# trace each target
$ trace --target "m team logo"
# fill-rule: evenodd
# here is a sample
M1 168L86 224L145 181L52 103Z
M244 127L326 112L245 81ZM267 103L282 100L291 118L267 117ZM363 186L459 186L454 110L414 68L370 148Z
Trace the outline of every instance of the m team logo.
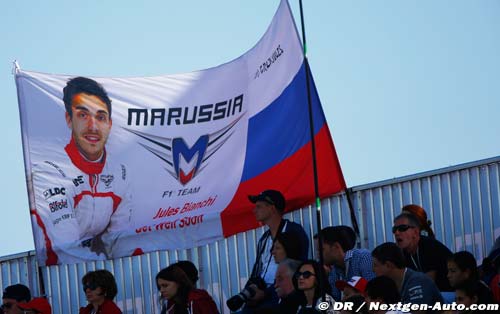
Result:
M100 177L101 181L103 181L106 187L109 187L114 178L114 176L112 175L101 175Z
M167 167L165 168L168 173L183 185L186 185L208 165L207 161L215 154L234 133L234 127L244 115L242 115L225 127L213 133L200 136L194 144L190 148L182 137L171 138L161 137L125 128L128 131L145 140L138 143L147 150L166 163Z

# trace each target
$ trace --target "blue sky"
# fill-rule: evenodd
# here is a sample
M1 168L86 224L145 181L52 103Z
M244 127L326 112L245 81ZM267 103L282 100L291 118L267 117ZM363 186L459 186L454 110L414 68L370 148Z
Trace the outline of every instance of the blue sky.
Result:
M353 186L382 180L500 155L500 18L500 2L486 0L468 1L462 0L364 1L304 0L309 60L332 134L347 184ZM13 59L17 59L23 69L41 72L96 76L144 76L187 72L219 65L238 57L253 46L265 31L278 5L279 0L159 1L21 1L0 2L0 102L4 108L0 128L6 142L0 159L1 187L4 202L0 208L0 256L33 249L23 161L19 116L14 79L11 73ZM299 24L298 0L291 0L290 4Z

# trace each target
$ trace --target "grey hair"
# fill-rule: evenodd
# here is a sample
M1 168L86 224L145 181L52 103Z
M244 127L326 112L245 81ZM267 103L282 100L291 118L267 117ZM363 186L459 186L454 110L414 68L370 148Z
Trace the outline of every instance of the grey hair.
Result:
M302 263L303 262L298 260L287 258L285 259L279 263L279 265L283 265L287 268L289 276L291 277L293 276L299 267Z
M394 222L397 220L402 218L406 218L411 226L416 227L419 229L421 229L420 223L417 217L414 215L410 213L401 213L401 214L394 218Z

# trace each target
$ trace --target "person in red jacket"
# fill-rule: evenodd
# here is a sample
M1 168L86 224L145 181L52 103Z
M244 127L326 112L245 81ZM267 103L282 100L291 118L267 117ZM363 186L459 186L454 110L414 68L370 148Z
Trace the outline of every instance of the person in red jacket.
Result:
M156 277L157 286L161 296L162 307L161 314L219 314L217 307L211 296L204 290L198 289L195 288L192 281L184 271L182 268L174 264L161 270Z
M113 300L117 294L117 287L115 279L112 273L106 270L89 271L82 279L83 289L89 304L85 307L80 308L79 314L122 314L122 312L113 301Z
M28 302L22 302L17 305L19 309L23 310L23 313L30 314L28 313L43 314L52 314L52 311L51 306L46 298L42 297L37 297Z

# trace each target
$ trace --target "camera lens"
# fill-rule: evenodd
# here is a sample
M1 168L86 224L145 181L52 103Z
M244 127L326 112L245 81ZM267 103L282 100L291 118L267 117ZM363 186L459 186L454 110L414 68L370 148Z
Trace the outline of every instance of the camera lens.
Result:
M240 294L239 294L229 298L226 302L226 304L231 311L235 311L242 307L245 302L245 301Z
M256 292L253 288L249 287L247 287L241 291L240 294L244 298L245 302L250 298L253 298L251 297L255 296Z
M256 294L256 292L253 288L249 287L245 287L239 294L232 297L226 301L226 303L228 307L231 311L235 311L241 307L242 307L244 303L245 303Z

